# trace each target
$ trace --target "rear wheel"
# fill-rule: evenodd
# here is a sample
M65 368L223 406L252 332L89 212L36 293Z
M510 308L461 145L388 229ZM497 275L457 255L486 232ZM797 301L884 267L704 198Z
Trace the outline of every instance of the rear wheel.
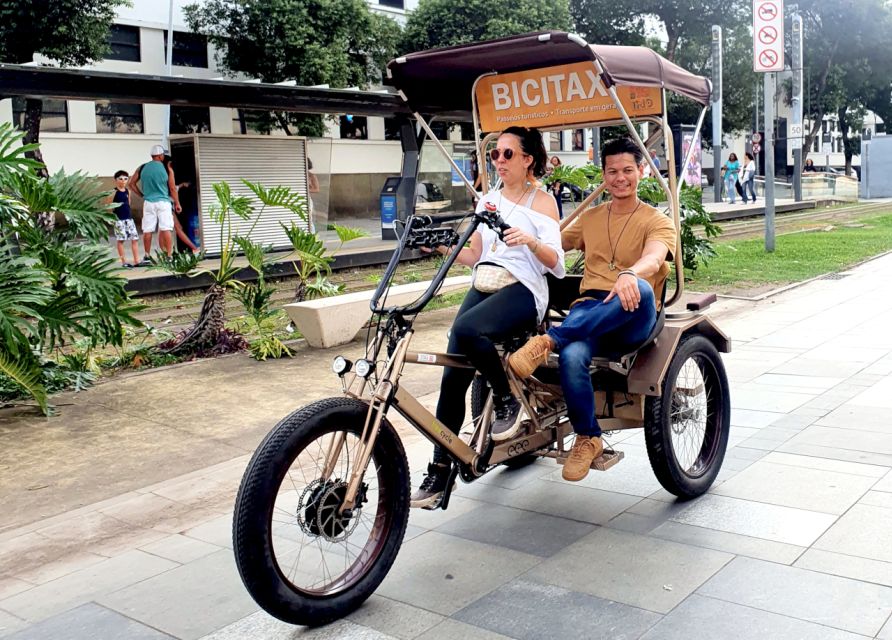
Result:
M661 396L647 398L645 418L645 438L651 466L658 480L667 491L682 498L693 498L706 492L712 484L721 467L728 441L730 426L730 401L727 377L718 351L707 338L696 334L683 337L672 359L664 382Z
M409 500L409 474L404 450L391 425L384 419L370 461L362 479L354 508L348 513L339 512L357 461L358 446L369 406L356 399L332 398L313 403L283 419L268 435L253 456L244 475L235 504L233 535L236 564L245 586L257 603L270 614L291 624L318 625L345 616L363 603L381 583L395 560L407 524ZM338 450L330 475L322 473L331 450Z

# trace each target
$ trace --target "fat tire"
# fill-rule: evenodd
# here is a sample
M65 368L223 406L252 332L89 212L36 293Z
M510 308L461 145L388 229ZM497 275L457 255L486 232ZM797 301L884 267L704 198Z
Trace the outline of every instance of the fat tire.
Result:
M727 446L730 429L730 398L728 381L720 355L711 341L699 334L688 334L682 338L669 365L661 396L647 398L645 406L645 438L648 455L653 472L664 489L682 499L690 499L703 494L710 488L720 470ZM704 440L709 439L704 468L695 476L682 469L676 457L672 441L671 413L673 388L682 366L691 356L698 356L706 364L705 371L701 371L708 391L707 419Z
M314 626L324 624L343 617L359 607L377 588L390 570L403 540L409 513L409 469L403 446L391 424L384 418L372 457L384 464L378 487L391 482L392 499L387 502L388 529L378 557L358 582L342 591L331 595L316 595L297 590L279 572L272 547L271 532L271 514L281 479L303 448L335 421L341 430L361 434L368 409L366 402L349 398L327 398L313 403L287 416L274 427L256 450L244 474L236 499L233 524L233 545L236 564L243 583L256 603L271 615L288 623Z

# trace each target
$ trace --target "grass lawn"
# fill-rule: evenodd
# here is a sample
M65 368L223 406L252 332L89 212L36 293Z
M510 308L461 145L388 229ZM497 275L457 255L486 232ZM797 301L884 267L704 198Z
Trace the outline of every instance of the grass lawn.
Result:
M837 225L828 224L820 230L777 235L774 253L765 253L764 238L714 242L717 255L693 274L688 273L688 287L692 290L725 292L743 290L769 284L780 285L804 280L827 273L835 272L882 253L892 250L892 215L886 214Z

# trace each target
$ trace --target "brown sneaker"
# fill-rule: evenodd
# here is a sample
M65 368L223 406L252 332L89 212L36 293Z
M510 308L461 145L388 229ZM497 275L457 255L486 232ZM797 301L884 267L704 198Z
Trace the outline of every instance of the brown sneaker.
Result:
M562 476L564 480L575 482L582 480L588 475L592 462L603 453L603 444L600 437L577 436L569 456L564 465Z
M510 355L508 361L510 367L517 376L523 379L530 377L537 368L545 363L552 347L551 339L546 335L538 335L533 337L522 347L517 351Z

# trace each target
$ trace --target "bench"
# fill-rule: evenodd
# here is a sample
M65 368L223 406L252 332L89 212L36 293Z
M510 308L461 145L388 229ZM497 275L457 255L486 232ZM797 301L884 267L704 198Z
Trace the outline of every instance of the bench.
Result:
M369 290L287 304L284 308L297 328L311 347L327 348L351 342L366 323L371 313L369 306L374 290ZM392 286L385 301L387 306L403 305L414 301L428 288L430 281ZM438 295L469 288L471 281L471 275L447 277L441 286Z

